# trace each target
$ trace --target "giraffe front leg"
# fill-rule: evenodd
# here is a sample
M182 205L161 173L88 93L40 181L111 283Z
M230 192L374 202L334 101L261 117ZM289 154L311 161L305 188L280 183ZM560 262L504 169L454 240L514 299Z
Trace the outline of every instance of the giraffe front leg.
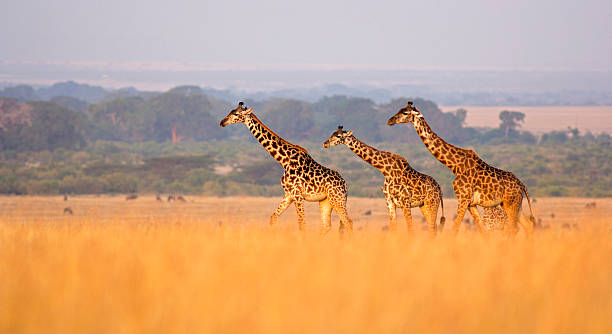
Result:
M303 199L304 198L300 197L294 199L294 202L298 218L299 230L303 232L305 229L305 219L304 208Z
M487 234L487 230L484 227L478 210L476 206L474 205L468 207L470 213L473 217L478 228L480 233L484 236L488 235Z
M321 215L321 226L320 235L323 236L327 234L331 228L331 215L332 207L328 198L325 199L319 202L319 204Z
M397 230L396 215L396 207L389 195L387 195L386 199L386 203L389 217L390 221L390 230L394 232Z
M464 216L469 204L469 200L460 200L458 204L457 212L455 220L453 226L453 233L455 236L458 232Z
M289 206L293 201L293 200L290 196L286 194L275 211L273 213L270 219L270 224L271 226L275 225L276 222L278 218Z

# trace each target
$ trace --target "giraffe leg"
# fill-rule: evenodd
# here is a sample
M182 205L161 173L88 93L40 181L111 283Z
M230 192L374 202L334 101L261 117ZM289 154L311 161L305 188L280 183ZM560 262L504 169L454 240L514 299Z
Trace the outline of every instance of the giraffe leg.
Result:
M298 198L294 199L294 202L298 218L299 230L304 232L305 228L305 218L304 209L303 198L299 197L301 198Z
M285 196L277 208L273 213L270 219L270 225L275 225L276 222L278 218L289 206L293 201L293 200L290 196L286 195Z
M426 204L420 207L420 209L427 222L430 236L435 237L437 232L436 220L437 218L437 209L438 203L426 203ZM435 207L432 206L435 205Z
M526 218L523 214L519 214L519 222L525 231L526 234L528 238L532 238L535 226L534 222L530 219Z
M396 231L397 229L396 216L396 207L391 198L387 197L386 199L386 203L389 217L390 221L390 230L392 231Z
M476 206L474 205L473 205L468 207L470 213L473 217L478 228L480 233L483 235L487 235L487 230L484 228L482 220L480 216L480 214Z
M340 218L341 222L341 232L342 232L346 231L349 235L352 234L353 230L353 225L352 221L349 217L344 207L340 207L342 208L335 208L336 212Z
M321 215L321 226L320 235L322 236L328 233L331 228L331 215L332 207L328 198L325 199L319 202L319 204Z
M453 233L455 236L458 232L462 221L469 204L469 201L465 200L460 200L458 205L456 217L453 226Z
M346 206L344 203L340 203L340 204L333 208L336 212L340 218L340 225L339 230L341 234L341 236L345 230L348 234L352 234L353 230L353 225L352 221L349 217L346 210Z
M508 217L508 236L515 236L518 231L518 227L519 213L521 208L522 200L522 194L519 189L518 194L511 192L507 192L504 197L502 206L506 213Z
M401 209L403 210L402 211L404 216L407 229L408 232L411 233L413 232L413 226L412 221L411 208L409 204L407 204L409 205Z
M505 210L508 217L508 231L507 231L509 236L515 236L518 231L519 211L519 207L516 205L508 205L504 204L504 210Z
M339 192L331 191L327 193L330 204L332 208L340 218L340 223L339 230L341 237L345 231L351 235L353 231L353 224L347 213L346 207L346 203L347 199L346 192Z

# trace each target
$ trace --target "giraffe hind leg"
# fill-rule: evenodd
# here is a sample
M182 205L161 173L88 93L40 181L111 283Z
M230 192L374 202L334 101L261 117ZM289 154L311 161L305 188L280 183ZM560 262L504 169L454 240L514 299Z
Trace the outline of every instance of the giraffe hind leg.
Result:
M333 208L336 212L340 218L340 225L339 230L341 234L346 231L350 234L352 234L353 230L353 225L352 221L349 217L346 210L346 206L343 203Z
M520 224L523 228L528 238L531 238L533 235L533 233L535 226L534 222L529 218L528 218L521 214L519 214L519 222Z
M412 221L411 208L409 203L406 207L402 208L402 211L404 216L407 229L408 232L411 233L413 232L413 223Z
M518 231L518 224L519 216L520 204L512 203L504 203L503 207L508 217L508 231L507 231L509 236L515 236Z
M425 218L428 225L428 228L430 236L435 236L437 232L436 220L437 218L437 209L438 203L428 203L420 207L421 212Z

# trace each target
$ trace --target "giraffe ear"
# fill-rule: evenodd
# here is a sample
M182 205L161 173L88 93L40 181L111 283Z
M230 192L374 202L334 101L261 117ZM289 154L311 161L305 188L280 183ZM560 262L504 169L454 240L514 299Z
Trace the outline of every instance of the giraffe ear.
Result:
M353 134L353 130L350 130L345 133L345 137L348 137L352 135Z

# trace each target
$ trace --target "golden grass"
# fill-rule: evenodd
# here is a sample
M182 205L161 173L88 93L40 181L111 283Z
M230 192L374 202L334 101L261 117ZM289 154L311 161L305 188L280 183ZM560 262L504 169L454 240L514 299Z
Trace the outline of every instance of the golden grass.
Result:
M583 132L590 131L594 133L599 133L603 132L612 134L612 122L608 121L612 112L612 106L462 106L445 106L440 108L445 112L453 112L461 107L468 111L466 122L469 126L484 127L496 127L500 124L499 113L504 110L519 111L525 113L526 117L525 122L521 124L521 129L538 133L548 132L552 130L558 130L565 131L569 127L578 128Z
M332 232L325 239L319 239L317 204L307 205L308 232L299 235L293 208L271 230L266 221L279 199L253 198L197 198L187 203L156 203L151 195L129 203L122 198L92 197L72 198L66 203L59 198L29 197L0 197L0 333L49 333L220 332L334 332L521 333L525 332L554 333L564 332L612 333L612 218L608 217L612 200L598 200L596 209L584 209L584 199L537 199L536 211L550 228L538 230L531 242L520 233L513 241L494 235L486 240L465 227L455 239L445 234L433 240L420 228L410 237L402 228L396 235L380 230L387 222L382 199L349 199L349 212L355 221L356 231L351 239L338 239L336 216ZM75 216L61 215L64 206L71 206ZM446 216L452 218L454 207L448 200ZM414 210L415 221L420 225L420 215ZM373 210L373 215L362 215L365 210Z

